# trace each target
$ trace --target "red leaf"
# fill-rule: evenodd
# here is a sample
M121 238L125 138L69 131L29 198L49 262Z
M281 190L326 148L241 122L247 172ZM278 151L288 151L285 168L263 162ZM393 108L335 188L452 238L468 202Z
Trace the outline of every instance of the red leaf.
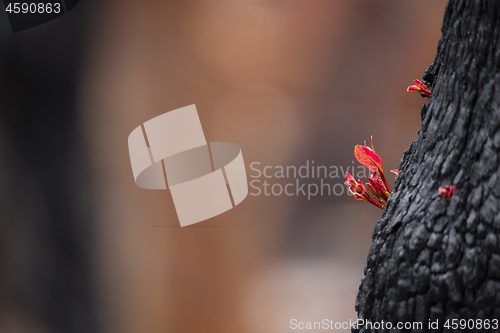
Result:
M407 90L409 92L417 92L421 94L422 96L427 97L431 96L432 94L431 90L423 83L419 80L418 79L414 80L414 82L415 84L408 87Z
M366 146L356 145L354 151L354 155L358 162L373 172L377 172L379 175L383 174L383 162L379 155L375 153L375 151L370 148Z

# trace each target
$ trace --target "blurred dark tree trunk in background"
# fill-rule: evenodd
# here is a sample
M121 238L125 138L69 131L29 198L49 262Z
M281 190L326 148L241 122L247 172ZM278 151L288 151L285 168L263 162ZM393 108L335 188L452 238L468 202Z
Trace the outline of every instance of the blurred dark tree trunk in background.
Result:
M92 333L98 331L91 265L92 230L90 202L85 179L85 165L80 147L77 117L77 95L84 49L87 5L84 1L63 17L37 27L13 34L10 29L5 13L1 14L0 27L0 253L0 332L71 332Z
M448 3L442 28L442 35L435 60L425 73L423 79L432 89L433 95L422 109L422 126L419 137L403 155L396 187L381 220L376 225L365 271L356 302L356 309L360 318L374 322L423 322L423 331L428 331L428 320L439 320L439 331L444 331L443 324L448 319L500 319L500 175L499 164L500 142L500 0L453 0ZM450 202L438 195L438 188L449 184L456 185L457 191ZM359 326L359 332L381 332L385 331ZM419 27L407 27L418 31ZM500 331L491 328L485 331Z

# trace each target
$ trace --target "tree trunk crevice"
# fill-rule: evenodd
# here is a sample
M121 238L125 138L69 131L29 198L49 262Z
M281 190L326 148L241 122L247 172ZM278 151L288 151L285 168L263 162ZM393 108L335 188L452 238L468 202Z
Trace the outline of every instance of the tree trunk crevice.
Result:
M356 301L356 308L359 318L373 322L422 322L424 332L443 331L446 319L500 319L500 172L499 168L500 132L500 2L495 0L452 0L447 4L442 27L442 35L434 62L425 72L423 80L433 91L428 103L421 108L422 126L418 138L403 155L395 188L381 219L375 227L372 244ZM455 184L457 190L450 201L439 196L438 187ZM394 330L371 329L364 326L353 327L353 332L381 332ZM436 331L427 327L429 321L439 320L439 327Z

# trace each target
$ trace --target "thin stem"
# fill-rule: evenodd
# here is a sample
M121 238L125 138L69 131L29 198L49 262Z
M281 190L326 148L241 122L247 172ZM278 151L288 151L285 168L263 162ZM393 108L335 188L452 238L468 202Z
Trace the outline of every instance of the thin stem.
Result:
M390 195L392 192L387 182L383 173L381 171L381 174L379 175L381 178L385 187L387 189L387 193L388 191Z
M366 195L367 196L364 196L366 201L376 206L381 209L384 209L385 205L383 203L376 201L372 198L370 196Z

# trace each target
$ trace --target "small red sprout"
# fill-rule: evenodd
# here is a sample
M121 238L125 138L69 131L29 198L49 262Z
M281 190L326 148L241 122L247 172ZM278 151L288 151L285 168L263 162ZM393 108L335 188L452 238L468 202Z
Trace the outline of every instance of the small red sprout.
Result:
M394 174L395 174L395 178L396 180L399 174L399 170L398 169L394 169L389 171Z
M415 84L408 87L407 90L409 92L418 92L423 97L428 97L432 95L431 89L429 88L423 83L419 80L417 79L413 81Z
M444 187L439 187L438 192L439 190L439 195L444 198L446 198L450 201L451 201L451 197L455 192L456 189L454 185L447 185Z
M364 146L356 145L354 149L354 154L359 163L364 166L372 172L372 176L368 178L369 182L364 184L359 178L357 182L353 176L346 172L346 180L345 184L349 186L350 193L354 195L355 199L360 200L364 200L384 210L391 192L392 192L385 178L383 171L383 162L379 155L375 151L373 144L373 140L371 140L371 148L367 146L365 141ZM390 170L395 173L397 177L397 170Z
M355 199L360 200L364 200L378 207L379 208L384 209L386 204L380 201L382 200L376 200L371 197L362 181L360 179L356 182L355 178L346 171L346 177L347 179L344 184L349 185L349 189L350 193L354 195Z

